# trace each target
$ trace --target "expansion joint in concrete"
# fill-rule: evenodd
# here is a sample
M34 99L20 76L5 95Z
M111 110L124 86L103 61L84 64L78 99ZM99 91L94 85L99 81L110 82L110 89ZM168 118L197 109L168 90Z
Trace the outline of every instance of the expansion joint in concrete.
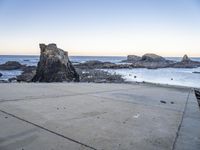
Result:
M191 88L188 94L187 99L185 104L183 113L181 119L180 123L178 127L178 130L177 130L175 139L173 143L172 150L175 150L176 146L176 143L179 136L179 134L183 121L187 107L188 101L189 101L189 97L191 93L192 89Z
M1 112L12 117L27 123L37 127L48 132L63 138L75 143L76 143L83 146L93 150L97 150L97 149L93 147L88 145L76 140L61 134L51 130L47 128L43 127L39 125L24 119L15 115L2 110L0 110L0 112Z

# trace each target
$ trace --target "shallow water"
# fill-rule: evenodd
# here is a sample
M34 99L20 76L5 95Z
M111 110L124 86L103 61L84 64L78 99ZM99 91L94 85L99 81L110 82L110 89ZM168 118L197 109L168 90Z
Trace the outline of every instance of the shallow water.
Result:
M113 69L107 69L106 71L110 72L110 73L114 74L114 73L122 75L122 76L126 81L143 82L143 81L147 82L165 84L172 85L176 85L192 87L200 87L200 74L192 72L200 72L200 68L187 69L177 68L171 68L153 69L138 68L136 69L117 69L119 70Z

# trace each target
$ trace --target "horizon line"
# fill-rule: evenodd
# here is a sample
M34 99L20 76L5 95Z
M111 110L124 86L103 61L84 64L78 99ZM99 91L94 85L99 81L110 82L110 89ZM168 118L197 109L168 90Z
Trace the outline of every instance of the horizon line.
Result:
M67 55L70 57L126 57L129 55ZM40 56L40 54L0 54L0 56ZM158 55L164 57L164 58L171 57L175 57L173 58L177 57L181 58L185 55L188 55L189 58L200 58L200 56L191 56L187 54L185 54L181 56L166 56ZM148 53L146 53L142 55L137 55L135 56L139 56L141 57L146 54ZM133 54L128 54L131 55L135 55ZM156 53L151 53L154 54Z

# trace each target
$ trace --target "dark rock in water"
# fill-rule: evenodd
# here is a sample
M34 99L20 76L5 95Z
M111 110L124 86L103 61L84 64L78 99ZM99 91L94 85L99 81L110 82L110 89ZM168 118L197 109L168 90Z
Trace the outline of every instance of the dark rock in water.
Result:
M133 68L142 68L153 69L164 68L171 67L169 66L173 63L170 61L156 62L141 61L140 61L138 62L137 62L133 64Z
M141 60L141 57L134 55L128 55L127 58L127 60L126 60L121 61L124 62L133 63L138 61Z
M195 71L192 73L199 74L200 74L200 72Z
M193 61L190 59L189 58L187 55L184 55L181 62L178 62L172 65L173 68L193 68L200 67L200 62L194 61Z
M0 77L3 76L2 72L1 74L0 72Z
M127 62L133 63L128 65L130 66L125 66L123 67L126 68L146 68L151 69L164 68L168 67L175 62L167 60L166 59L162 57L155 54L149 53L146 54L141 57L133 55L128 55L126 63ZM122 68L123 66L119 66ZM124 60L123 62L125 62Z
M84 63L76 64L75 67L81 69L119 69L126 68L130 69L135 68L145 68L149 69L166 68L170 67L173 68L189 68L200 67L200 62L196 62L189 59L187 55L184 56L181 62L177 62L169 60L167 60L161 56L155 54L150 53L146 54L141 57L133 55L129 55L127 58L128 59L121 62L128 62L131 64L117 64L109 62L93 61L88 61Z
M22 69L26 66L24 65L23 65L16 61L9 61L4 64L1 64L0 66L0 70L13 70Z
M68 53L64 51L61 49L57 48L56 44L51 44L47 45L43 44L40 44L41 53L40 56L40 60L37 67L36 74L32 80L34 82L50 82L75 81L79 81L79 76L76 71L69 59L68 57Z
M127 61L132 62L138 61L142 58L141 57L134 55L128 55L127 57Z
M175 62L167 60L166 59L162 57L155 54L148 53L150 54L146 54L142 56L141 60L134 63L133 64L134 68L146 68L151 69L164 68L168 67Z
M17 76L16 80L19 82L31 82L33 78L36 74L36 68L38 67L34 66L29 66L23 69L23 73L21 75Z
M109 62L103 62L95 60L91 60L93 61L86 61L86 62L74 65L76 68L85 69L99 69L108 68L112 68L116 66L116 64Z
M165 58L162 57L158 55L150 53L146 53L148 54L143 55L141 59L141 61L154 62L161 62L166 61Z
M187 55L185 54L183 57L181 62L187 62L191 61Z

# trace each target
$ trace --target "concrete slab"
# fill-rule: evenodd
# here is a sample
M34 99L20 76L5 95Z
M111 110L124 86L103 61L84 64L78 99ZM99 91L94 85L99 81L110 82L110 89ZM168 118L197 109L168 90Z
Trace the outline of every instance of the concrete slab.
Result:
M23 99L29 99L46 98L57 97L61 97L69 95L86 94L102 92L112 91L135 88L143 87L142 85L140 86L134 86L130 84L104 84L100 84L80 83L63 83L65 84L59 83L50 83L46 84L40 83L13 83L9 84L0 84L1 89L0 92L1 97L0 98L0 102L3 101L10 100L15 101Z
M175 146L175 150L188 150L188 149L192 150L196 150L200 149L200 129L199 131L200 123L200 110L197 103L196 97L195 97L193 92L191 92L191 94L189 96L188 102L184 113L182 123L180 127L180 129Z
M8 100L15 101L25 99L25 100L41 98L55 97L69 95L73 95L75 92L70 91L70 93L67 89L62 90L58 85L54 84L39 84L30 83L32 84L26 83L22 83L20 84L14 83L10 84L0 84L1 89L0 92L0 102Z
M54 134L44 130L40 128L20 120L13 117L4 113L0 112L0 149L3 150L39 150L37 149L46 150L60 150L73 149L90 150L90 148L84 146Z
M4 103L0 106L0 110L4 110L21 117L26 120L33 122L51 130L61 133L74 139L80 141L98 149L107 149L108 147L111 149L120 149L120 147L126 149L134 149L142 147L142 149L153 149L157 148L162 149L170 149L174 139L175 139L175 134L181 118L181 113L148 106L139 105L127 103L110 101L85 95L83 96L78 96L47 99L40 99L33 101L26 101Z
M187 116L190 120L185 120L185 122L192 122L190 127L199 125L198 118L198 111L188 108L196 106L193 98L187 99L188 95L189 89L179 88L160 87L148 85L114 84L79 84L55 83L51 84L26 84L16 85L20 87L13 97L11 92L10 97L6 97L7 93L4 91L4 96L0 104L0 110L11 115L14 115L18 119L34 126L35 125L40 127L47 132L58 134L73 140L78 141L95 149L116 150L168 150L174 149L175 142L182 144L181 136L177 136L177 132L182 131L178 129L183 122L182 119ZM47 95L39 95L42 93L36 94L44 88ZM191 139L197 146L193 148L199 148L199 144L198 140ZM11 84L7 89L15 89L16 84ZM24 99L19 99L15 102L15 95L18 98L25 93L25 97L21 96ZM182 138L187 140L185 141L190 141L188 133ZM72 144L72 149L82 149L82 147L75 148ZM160 103L160 100L165 100L166 104ZM8 133L2 133L3 137L6 137ZM45 137L48 139L43 132L39 132ZM199 137L200 133L196 133L196 137ZM186 142L186 147L191 144ZM170 104L172 100L175 104ZM35 98L29 98L30 95ZM188 111L192 113L184 113ZM40 147L39 143L36 147ZM26 93L26 88L29 91ZM62 94L66 92L66 95Z
M177 89L161 87L145 86L147 87L131 89L126 90L116 91L101 93L95 93L91 95L99 97L109 99L116 101L116 100L131 103L141 104L146 105L156 106L164 108L166 108L178 111L183 111L190 89ZM165 104L161 103L161 101L165 101L166 102Z

